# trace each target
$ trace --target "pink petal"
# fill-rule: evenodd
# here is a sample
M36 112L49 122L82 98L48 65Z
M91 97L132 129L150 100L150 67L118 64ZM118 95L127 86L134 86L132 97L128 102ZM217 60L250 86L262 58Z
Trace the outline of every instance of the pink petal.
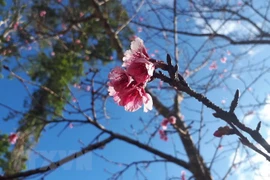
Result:
M40 17L45 17L46 13L47 12L43 10L43 11L40 12Z
M144 108L144 112L149 112L147 111L152 110L153 106L153 101L151 96L149 95L151 94L146 93L143 97Z
M209 70L216 70L217 68L217 64L215 60L214 62L211 62L213 63L209 66Z
M142 108L143 102L143 101L141 97L137 95L132 96L134 95L132 93L126 98L128 99L124 99L125 105L125 107L124 105L126 111L128 111L132 112L137 111L141 106Z
M15 144L18 138L18 135L15 133L11 133L9 137L7 138L9 138L9 142L12 144Z
M127 73L130 75L135 79L137 83L145 83L149 81L153 75L155 68L154 64L147 60L142 58L132 61L127 69Z
M129 86L133 81L132 77L128 75L126 71L119 67L115 67L109 74L109 78L110 82L108 83L109 87L113 87L117 92L123 90Z
M175 124L176 122L176 117L174 116L170 116L169 121L171 124Z
M223 63L226 63L227 59L228 58L224 57L219 60Z
M186 175L185 171L181 171L181 180L186 180Z
M69 123L69 128L73 129L72 128L74 127L72 123Z
M131 49L126 51L123 58L124 64L123 62L123 67L128 67L132 60L133 61L141 58L148 59L149 59L149 56L143 42L143 40L138 37L136 37L134 41L131 42Z

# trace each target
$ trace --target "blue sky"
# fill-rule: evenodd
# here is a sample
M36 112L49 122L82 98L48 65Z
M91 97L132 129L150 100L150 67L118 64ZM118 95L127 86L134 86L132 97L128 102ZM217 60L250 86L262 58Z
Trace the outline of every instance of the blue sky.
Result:
M61 178L68 180L79 179L106 179L111 176L110 172L115 172L124 167L120 164L109 163L97 155L101 155L112 161L124 163L145 159L148 160L154 157L150 154L145 152L135 147L119 141L114 141L103 149L90 153L71 162L48 174L45 179L52 180L57 180ZM79 125L74 122L74 128L67 128L59 137L58 135L67 124L63 123L55 127L48 126L42 136L39 142L33 149L52 161L57 161L65 156L80 150L85 145L91 142L95 136L100 132L97 129L89 125ZM266 48L256 47L251 50L247 50L249 46L242 47L228 46L225 48L216 50L206 66L192 79L187 79L193 89L198 85L205 84L209 78L198 81L202 78L211 73L217 73L216 77L227 68L228 72L232 67L238 53L248 51L241 61L237 61L237 67L233 75L225 74L227 86L233 90L240 89L240 93L245 90L244 84L237 78L238 74L237 69L240 70L250 62L256 64L256 61L260 60L269 55ZM143 127L140 121L140 118L147 123L155 114L155 112L144 113L141 109L133 113L124 111L124 107L118 107L110 97L106 105L110 119L100 119L101 124L107 128L134 138L138 138L145 143L147 139L147 132L153 132L159 125L163 118L159 116L154 118L154 123L142 134L138 134ZM21 83L15 79L8 79L8 73L3 70L3 77L0 81L0 103L7 105L15 109L22 110L23 106L23 100L28 97L25 89ZM173 58L173 43L165 39L162 33L156 34L143 28L141 32L136 31L136 35L144 39L149 54L155 54L155 58L165 60L166 53L170 53ZM203 131L205 134L201 147L201 151L207 163L210 160L218 143L219 139L212 136L213 132L220 126L224 126L225 123L215 119L212 115L213 111L206 108L204 108L203 116L206 121L206 127ZM148 167L145 172L149 179L163 180L166 176L166 169L169 177L179 177L183 168L170 164L156 164ZM185 159L187 158L182 154L184 151L176 135L169 135L169 142L161 141L157 133L152 143L152 146L169 154L175 154L173 142L179 152L178 157ZM206 94L209 99L227 109L234 95L223 85ZM189 111L189 106L197 110L201 110L201 104L191 98L186 98L182 105L182 111L188 124L193 120L199 120L200 114ZM228 166L229 168L230 158L233 156L233 152L225 153L231 149L228 146L221 149L221 158L214 165L214 171L223 176ZM265 79L270 79L267 73L263 78L251 86L252 90L258 97L261 100L267 97L269 85L265 84ZM48 162L32 151L29 151L29 160L26 168L31 169L46 165ZM70 86L74 94L82 107L89 107L89 93ZM179 44L179 48L182 50L180 54L180 72L184 72L187 65L186 61L188 54L192 54L193 51L184 44ZM158 22L152 12L148 12L149 8L146 4L136 18L143 17L142 23ZM263 118L269 120L264 117L260 116L261 111L265 113L268 111L267 107L255 109L257 114L244 118L248 125L253 126L257 124L259 118ZM17 121L4 122L2 119L0 128L1 132L9 134L17 130ZM121 64L115 60L105 67L102 67L102 71L98 76L99 79L106 82L109 71L114 67ZM230 22L221 31L226 34L234 33L236 31L242 31L242 24ZM157 91L160 98L167 104L171 104L173 95L170 91L162 90ZM241 98L241 104L248 104L256 102L251 92L247 91ZM197 48L206 40L204 39L185 37L180 37L183 41L187 40ZM250 84L259 72L252 73L246 72L239 75L245 80L246 84ZM210 44L195 60L193 65L189 68L194 68L207 54L213 46ZM249 173L243 173L244 168L238 168L234 176L232 176L228 179L245 179ZM192 21L191 23L199 25L203 25L201 21L197 19L187 19L187 17L180 17L178 22L185 22ZM134 168L125 173L122 179L136 179ZM223 144L229 144L236 141L236 136L224 137ZM208 67L215 60L218 65L218 71L210 71ZM0 107L0 118L3 119L7 114L7 109ZM248 107L245 111L237 110L237 115L242 119L244 113L250 110ZM270 137L270 133L263 125L262 130L262 134ZM172 19L168 18L164 18L164 23L168 23L168 28L172 28L172 23L169 23ZM226 56L228 60L226 64L220 63L220 57ZM156 80L148 85L157 87L160 81ZM69 116L64 113L64 117L82 119L82 116ZM194 132L199 125L196 121L191 132ZM196 133L192 138L195 142L199 139ZM132 26L135 31L141 26L133 24ZM261 160L260 156L255 156L255 161ZM26 73L20 73L21 76L27 78ZM222 100L226 100L225 105L220 104ZM212 22L213 24L218 26L219 22ZM231 55L227 55L227 51L231 51ZM241 159L241 153L236 157ZM212 173L214 177L217 177L216 173ZM263 169L268 169L266 164ZM24 53L30 53L26 49ZM166 3L160 0L159 3ZM99 99L99 104L103 101ZM172 1L168 4L170 7ZM208 28L203 30L207 32ZM231 145L235 147L236 143ZM200 84L196 83L197 80Z

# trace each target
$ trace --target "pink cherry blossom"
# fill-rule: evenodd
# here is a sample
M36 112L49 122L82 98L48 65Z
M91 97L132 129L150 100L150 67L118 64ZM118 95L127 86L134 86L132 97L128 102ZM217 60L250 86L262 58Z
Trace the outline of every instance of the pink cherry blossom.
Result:
M80 17L83 17L84 15L84 13L82 12L80 12Z
M13 29L16 30L17 30L17 29L19 25L19 23L17 22L13 24Z
M155 69L155 68L154 64L146 59L142 58L132 61L131 63L128 67L127 69L127 73L133 77L136 81L138 83L145 83L151 80L152 75L153 77L153 73Z
M76 82L73 86L75 87L73 88L77 88L80 89L81 87L81 85L80 84L76 84Z
M142 40L136 37L134 41L131 42L131 49L126 51L123 60L124 61L122 66L126 68L124 69L119 68L121 67L117 67L112 70L109 75L108 91L110 96L113 96L114 101L119 105L124 107L126 111L130 111L132 112L137 110L144 105L144 111L146 112L149 110L151 110L153 105L152 98L145 90L146 84L150 81L152 76L155 69L154 64L150 60L149 56L145 47Z
M72 123L69 123L69 128L72 129L74 127Z
M109 77L110 82L108 83L109 87L109 94L112 96L116 93L124 90L128 88L134 80L133 79L131 76L129 76L125 70L119 67L116 67L110 72Z
M174 124L176 123L176 117L175 116L171 116L168 118L164 118L162 122L161 123L161 128L164 130L166 130L169 123Z
M217 65L216 61L212 62L213 63L209 66L209 70L216 70L218 66Z
M6 41L10 41L11 37L9 34L6 38Z
M185 171L181 171L181 180L186 180L186 175Z
M87 84L86 91L90 91L91 87L92 86L88 85Z
M185 71L183 75L184 77L188 77L190 75L190 71L188 69L186 70Z
M223 63L226 63L227 59L226 57L223 57L219 60Z
M39 15L41 16L39 17L45 17L46 13L46 11L44 10L42 11L41 11Z
M153 75L153 73L155 69L155 67L153 63L149 61L149 56L145 47L142 39L136 37L134 41L131 42L131 49L126 51L124 56L123 59L123 67L127 68L128 75L129 74L134 77L134 79L139 83L145 82L143 83L145 83L150 80L150 79Z
M75 44L80 44L81 43L80 39L76 39Z
M51 56L55 56L55 52L51 52Z
M166 132L163 130L159 130L160 138L161 139L165 141L169 140L168 139Z
M138 37L134 37L136 38L131 42L131 49L126 51L123 59L124 63L123 62L123 67L127 67L130 63L130 62L140 58L149 59L149 56L143 42L143 40Z
M153 105L152 98L149 94L145 92L144 87L145 89L145 85L141 83L139 84L123 69L119 68L121 67L116 67L110 72L109 77L110 82L108 83L109 89L108 87L109 95L113 96L114 100L118 105L123 106L124 106L126 111L130 111L133 112L137 110L143 105L144 105L144 111L146 112L149 110L151 110Z
M162 129L165 130L167 129L167 124L168 126L169 120L166 118L164 118L161 124Z
M72 100L75 104L77 101L78 100L74 97L73 96Z
M216 148L221 149L224 147L221 145L220 145Z
M15 144L18 138L18 135L15 133L11 133L8 138L9 138L9 141L11 144Z
M227 103L225 102L227 101L223 99L221 102L223 104Z
M125 91L121 91L116 95L118 96L114 96L114 100L121 106L124 106L126 111L128 111L133 112L137 110L143 105L144 105L144 112L148 112L148 110L152 110L153 102L152 103L152 98L149 94L145 92L144 88L138 87L135 87L137 86L126 89Z
M171 116L169 117L169 121L171 124L175 124L176 122L176 117L175 116Z

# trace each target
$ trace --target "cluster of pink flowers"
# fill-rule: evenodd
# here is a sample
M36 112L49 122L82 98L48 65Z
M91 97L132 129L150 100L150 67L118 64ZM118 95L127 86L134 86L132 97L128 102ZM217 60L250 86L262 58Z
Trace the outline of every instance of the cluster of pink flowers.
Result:
M226 63L227 61L227 57L223 57L219 60L223 63Z
M176 117L172 116L168 117L170 118L164 118L162 122L161 121L161 125L162 129L159 130L160 139L165 140L163 141L167 141L168 139L167 135L165 130L167 130L167 127L169 123L171 124L175 124L176 122Z
M6 38L6 41L10 41L11 37L9 34Z
M16 30L18 29L19 25L19 23L17 22L13 24L13 29Z
M218 67L216 61L212 62L210 66L209 65L209 70L216 70Z
M186 172L185 171L181 171L181 180L186 180Z
M69 123L69 128L72 129L74 127L72 123Z
M165 130L167 129L167 125L170 123L171 124L175 124L176 122L176 117L172 116L168 118L164 118L161 124L162 129Z
M190 75L190 71L187 69L186 69L183 75L184 78L188 77Z
M15 133L11 133L8 138L10 143L13 144L15 144L18 138L18 135Z
M80 39L76 39L75 42L75 44L81 44L81 40Z
M111 97L112 95L114 100L119 106L124 106L125 110L133 112L139 109L143 104L145 113L149 110L151 110L153 105L152 98L145 90L146 85L150 81L152 76L155 69L154 63L150 62L150 58L147 52L142 40L137 37L131 43L131 49L126 51L123 60L123 65L122 65L125 69L118 67L114 68L109 74L108 90Z
M42 11L41 11L39 15L41 16L39 17L45 17L46 13L46 11L44 10Z
M159 130L160 138L161 139L165 141L169 140L168 139L168 137L165 131L163 130Z

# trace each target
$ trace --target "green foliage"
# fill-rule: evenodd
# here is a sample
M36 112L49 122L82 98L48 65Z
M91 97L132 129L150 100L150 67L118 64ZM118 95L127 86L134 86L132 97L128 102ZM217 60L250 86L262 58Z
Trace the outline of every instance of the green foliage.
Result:
M13 4L10 10L13 14L10 18L12 24L19 22L19 27L10 34L12 40L6 41L3 34L0 34L1 40L1 45L12 53L3 55L9 57L4 64L12 64L12 69L16 72L27 71L30 79L41 86L33 89L31 98L27 98L24 103L26 112L22 115L15 114L10 112L6 120L19 118L19 125L18 130L23 137L17 145L9 152L3 151L0 146L0 149L9 164L5 163L4 159L0 159L0 167L4 168L5 172L10 173L23 170L27 159L26 150L37 142L48 121L55 121L62 111L66 104L71 99L71 95L68 87L78 81L83 74L84 66L87 63L93 66L99 62L105 64L111 61L110 58L116 52L107 33L107 29L104 29L104 23L100 19L100 14L98 14L91 1L85 0L70 1L66 2L65 7L53 0L45 0L43 1L33 0L31 5L27 5L20 1ZM103 15L111 25L111 30L115 31L125 23L129 19L126 11L118 1L109 1L100 7ZM129 38L133 33L128 26L120 32L119 37L123 43L129 44ZM25 56L27 60L19 63L14 68L14 63L10 63L10 58L15 57L18 63L20 60L20 56ZM20 49L22 46L26 49L31 46L35 52L30 50L22 55ZM46 11L45 17L40 16L40 11ZM8 14L8 9L4 9L6 10L0 14ZM4 49L0 49L0 54L3 54ZM52 51L56 55L50 55Z
M69 100L70 98L69 91L67 86L72 83L77 81L83 71L83 61L79 58L73 53L64 54L60 53L56 54L53 58L50 58L43 53L34 58L38 58L32 61L36 64L31 67L30 75L32 80L40 82L43 86L49 89L42 88L35 92L34 95L35 98L39 99L39 101L35 101L38 103L42 102L42 107L49 109L56 114L61 114L63 106L67 103L63 99ZM32 105L37 106L36 103L32 101Z
M0 5L2 6L6 6L6 4L5 0L0 0Z
M7 168L8 164L7 158L6 157L8 153L9 155L9 148L8 135L4 134L0 134L0 168L4 169L3 170Z

